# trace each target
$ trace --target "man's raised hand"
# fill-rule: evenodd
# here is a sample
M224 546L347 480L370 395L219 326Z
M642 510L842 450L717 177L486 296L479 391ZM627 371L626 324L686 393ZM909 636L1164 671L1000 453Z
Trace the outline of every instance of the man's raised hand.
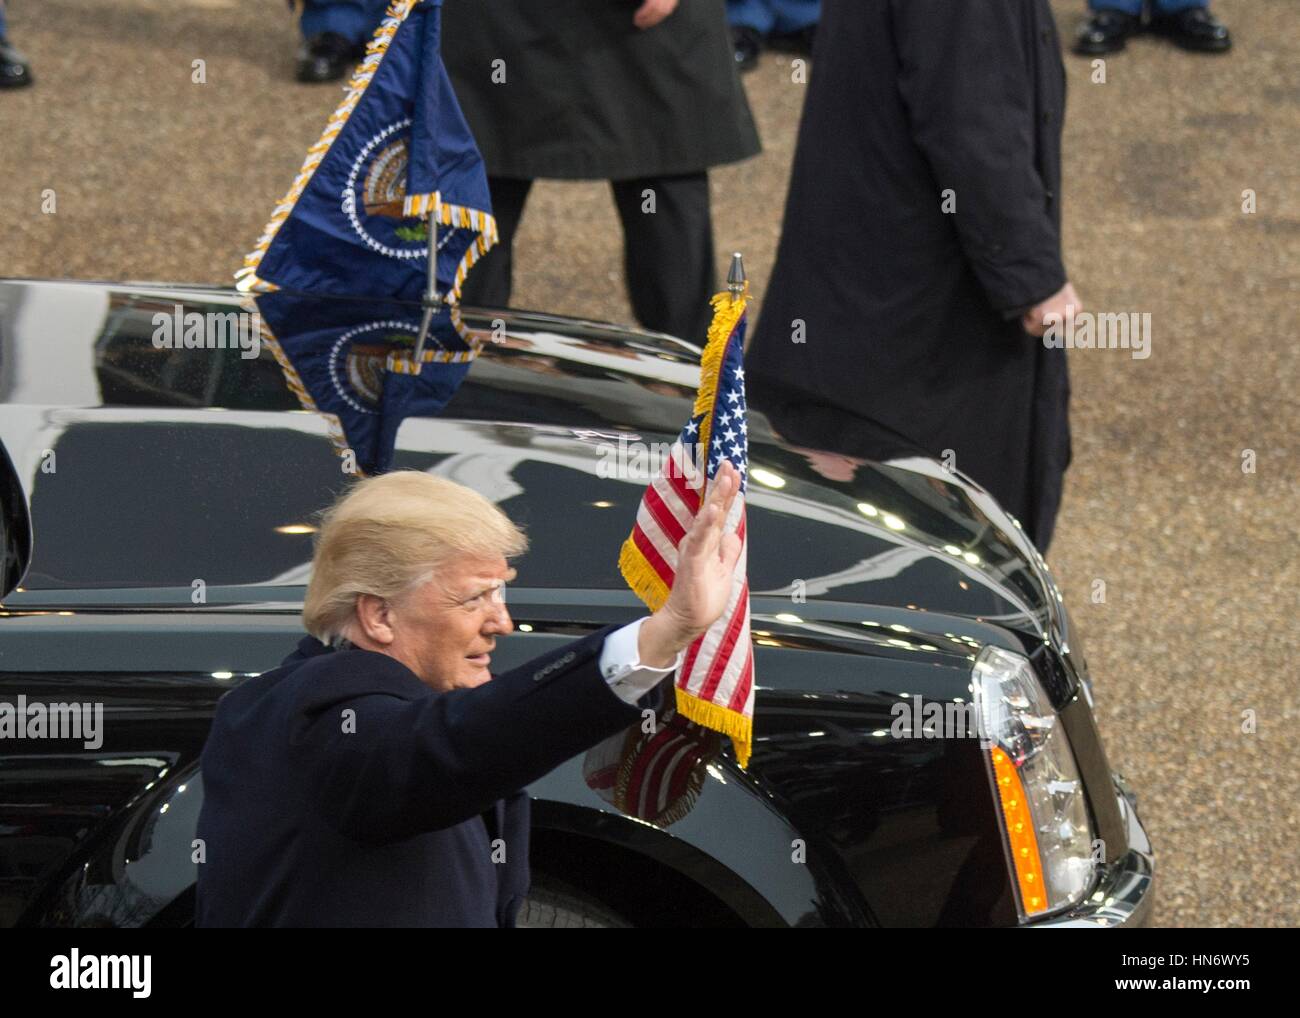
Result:
M730 597L735 567L741 550L741 542L737 533L723 534L724 527L740 488L739 472L725 459L711 482L705 502L679 545L677 570L672 588L663 606L642 625L639 638L639 652L642 663L654 667L668 667L679 652L702 634L720 617Z

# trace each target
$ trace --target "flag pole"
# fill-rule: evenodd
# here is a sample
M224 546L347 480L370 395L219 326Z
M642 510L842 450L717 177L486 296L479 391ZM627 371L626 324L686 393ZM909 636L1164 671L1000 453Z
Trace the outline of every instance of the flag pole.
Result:
M414 364L417 375L422 368L421 359L427 340L433 317L441 307L442 300L437 291L437 220L434 209L429 212L429 234L427 284L422 322L414 352Z
M740 252L734 252L727 279L727 288L730 293L732 303L739 299L744 291L747 280L743 264L743 259Z

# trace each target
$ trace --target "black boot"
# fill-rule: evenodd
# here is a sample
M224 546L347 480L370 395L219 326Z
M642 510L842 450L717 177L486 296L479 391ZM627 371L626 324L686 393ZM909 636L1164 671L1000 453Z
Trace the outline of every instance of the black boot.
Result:
M363 55L364 45L355 45L337 33L325 32L304 40L299 50L297 60L297 80L309 83L319 83L339 80L345 76L359 57Z
M31 85L34 80L28 63L23 55L4 38L0 36L0 86L5 88Z
M762 37L758 31L748 26L739 25L731 27L734 55L738 69L743 72L750 71L756 67L763 43Z
M1150 27L1152 32L1167 36L1176 44L1185 49L1202 52L1218 53L1227 51L1231 46L1231 38L1228 29L1204 7L1196 7L1166 15L1158 14L1153 15Z
M1124 49L1128 38L1139 31L1141 27L1140 17L1116 10L1105 9L1093 12L1080 29L1074 44L1074 52L1079 55L1100 56L1118 52Z

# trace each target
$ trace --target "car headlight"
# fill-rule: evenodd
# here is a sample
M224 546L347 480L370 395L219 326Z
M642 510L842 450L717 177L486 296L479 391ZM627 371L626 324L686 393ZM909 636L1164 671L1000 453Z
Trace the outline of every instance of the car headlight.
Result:
M1071 905L1081 899L1091 884L1093 874L1092 833L1083 787L1067 735L1026 657L989 645L978 655L973 671L973 692L982 723L982 747L994 788L1018 891L1019 908L1022 921Z

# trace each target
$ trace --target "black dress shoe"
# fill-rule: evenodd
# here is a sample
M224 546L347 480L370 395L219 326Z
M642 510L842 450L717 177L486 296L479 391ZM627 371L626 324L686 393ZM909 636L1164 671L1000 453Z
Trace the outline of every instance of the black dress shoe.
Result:
M1082 55L1105 55L1123 50L1129 37L1141 29L1141 17L1117 10L1099 10L1093 12L1081 28L1075 40L1074 53Z
M734 56L738 68L742 73L756 68L763 43L762 37L758 31L748 26L738 25L731 28Z
M1225 52L1232 46L1229 30L1204 7L1196 7L1165 15L1153 15L1151 22L1151 31L1170 37L1181 48L1203 52Z
M4 38L0 38L0 87L20 87L30 85L34 82L29 65L23 55Z
M298 52L297 65L297 80L309 83L319 83L339 80L346 75L359 55L359 48L337 33L327 32L310 37L303 42Z

